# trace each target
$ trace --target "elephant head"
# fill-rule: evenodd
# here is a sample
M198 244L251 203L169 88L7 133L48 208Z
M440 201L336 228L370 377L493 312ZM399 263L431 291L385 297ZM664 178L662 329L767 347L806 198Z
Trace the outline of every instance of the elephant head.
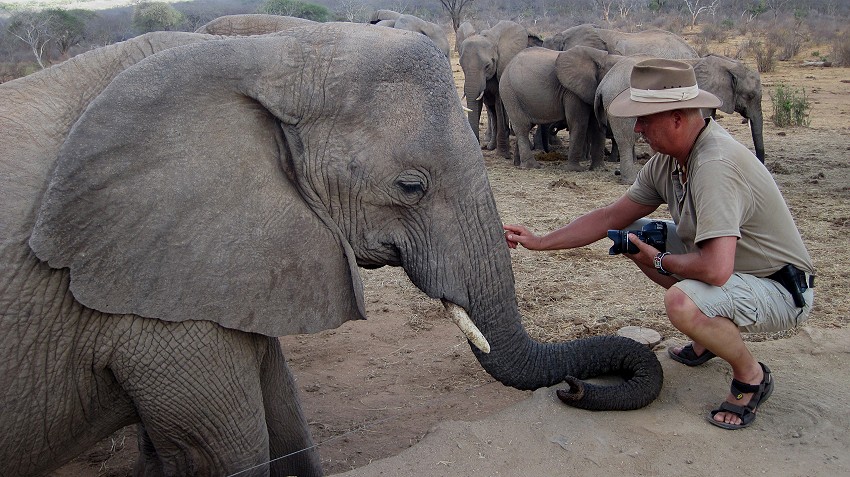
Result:
M458 53L460 51L460 47L464 40L472 36L476 33L475 29L471 23L467 22L462 22L458 27L455 33L455 49Z
M765 159L763 132L762 95L762 87L759 73L739 61L718 55L709 55L695 61L691 61L698 79L699 87L713 93L722 100L721 110L729 114L736 112L749 121L755 153L758 159L763 163Z
M295 17L267 14L239 14L222 16L215 19L198 28L195 33L231 36L245 36L266 34L285 30L294 26L303 26L318 23L311 20Z
M498 97L498 81L511 59L528 46L529 37L525 28L515 22L501 21L493 27L465 39L461 45L459 62L464 74L464 93L467 103L469 123L475 133L476 137L480 138L479 128L480 116L485 92L490 96L486 99L493 105L488 107L489 123L498 123L503 115ZM493 141L499 141L498 148L507 154L507 122L502 118L501 123L493 129ZM488 147L494 148L495 144Z
M403 14L390 10L377 10L373 14L369 23L380 26L410 31L422 34L430 38L445 56L449 58L450 52L448 37L445 31L441 26L431 22L426 21L413 15Z
M591 409L633 409L650 403L659 393L663 376L655 353L628 338L602 337L548 345L531 340L521 324L508 249L480 149L466 124L448 62L425 37L354 24L332 23L298 27L273 35L217 39L208 35L174 34L175 42L152 49L151 37L94 51L30 77L0 85L0 147L11 152L0 157L2 242L0 350L0 407L0 474L28 474L37 459L12 458L9 452L46 446L54 459L70 459L69 451L139 419L139 411L108 419L106 423L69 436L69 421L50 420L50 435L27 439L15 433L47 408L22 397L43 393L43 367L66 369L61 385L76 391L68 409L78 404L86 425L113 406L134 406L108 340L85 343L74 324L98 320L100 336L109 336L110 323L130 324L126 336L150 336L132 328L140 322L191 329L200 323L218 333L268 337L326 329L365 315L358 267L400 266L422 292L447 304L469 337L481 346L472 349L486 371L505 384L527 390L568 381L575 406ZM624 384L595 386L579 380L609 372L625 376ZM198 337L188 336L163 356L176 361ZM79 359L96 354L103 357L98 376ZM93 381L107 390L88 403L84 386ZM227 426L241 421L217 415L216 426ZM132 353L121 355L145 378ZM270 402L281 397L276 389L263 396ZM249 409L253 416L264 416L263 406ZM168 406L198 405L175 401Z

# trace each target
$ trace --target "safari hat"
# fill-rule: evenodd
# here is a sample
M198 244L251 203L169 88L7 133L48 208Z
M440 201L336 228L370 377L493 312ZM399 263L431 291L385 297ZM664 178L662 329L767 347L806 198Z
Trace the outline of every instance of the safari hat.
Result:
M723 102L712 94L698 88L695 74L692 65L679 61L655 58L641 61L633 67L630 78L630 87L616 96L609 106L608 115L619 117L632 117L643 116L676 109L689 108L718 108Z

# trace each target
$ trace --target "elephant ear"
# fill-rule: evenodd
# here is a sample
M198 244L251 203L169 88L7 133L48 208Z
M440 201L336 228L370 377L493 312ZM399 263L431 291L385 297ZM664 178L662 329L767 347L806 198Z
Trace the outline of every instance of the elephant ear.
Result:
M588 104L593 104L596 91L599 83L608 71L607 56L620 56L610 55L605 51L590 47L578 46L558 54L555 63L556 75L559 81L565 88L579 96L582 101Z
M735 67L734 63L730 60L716 56L710 55L705 57L689 61L692 63L699 87L704 90L710 92L719 98L723 102L718 109L728 114L734 113L737 81L730 67Z
M526 29L517 23L509 21L501 21L488 31L482 34L495 43L498 54L497 73L496 71L497 78L500 78L505 69L512 59L521 51L527 48L528 40L528 34Z
M124 71L94 100L72 130L61 151L29 242L36 255L54 268L70 268L72 294L82 305L109 314L131 314L170 321L209 320L230 328L272 336L319 331L364 316L362 286L351 248L333 223L310 207L293 180L299 158L281 131L304 116L291 105L305 103L298 96L301 67L310 57L294 39L277 36L222 40L166 50ZM251 92L271 81L279 96L271 108Z

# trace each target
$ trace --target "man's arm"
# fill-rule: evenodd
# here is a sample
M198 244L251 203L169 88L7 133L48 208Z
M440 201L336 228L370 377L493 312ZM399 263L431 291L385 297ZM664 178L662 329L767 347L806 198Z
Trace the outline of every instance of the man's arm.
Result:
M658 206L638 204L625 195L613 203L585 214L566 225L544 236L537 236L521 225L505 225L506 239L510 248L516 248L516 244L521 244L526 248L533 250L553 250L574 248L589 244L607 236L607 230L612 229L622 229L656 210Z
M737 236L725 236L704 240L698 244L699 250L693 253L683 254L670 254L663 257L662 265L665 270L683 278L698 280L714 286L721 286L727 282L734 270L735 253L737 241ZM653 247L638 240L634 235L630 234L628 239L639 248L640 253L627 256L645 267L654 268L653 260L659 251Z

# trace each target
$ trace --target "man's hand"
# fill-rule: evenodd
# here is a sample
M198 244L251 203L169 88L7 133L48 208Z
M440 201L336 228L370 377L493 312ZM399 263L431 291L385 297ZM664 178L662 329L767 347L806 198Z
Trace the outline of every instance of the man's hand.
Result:
M522 244L526 248L532 250L534 249L531 244L539 241L537 236L530 232L526 227L519 225L503 225L506 241L510 249L516 249L518 244Z
M635 262L650 268L654 268L654 258L659 252L659 250L652 246L638 239L636 235L630 233L628 236L628 240L638 248L639 252L635 254L623 254Z

